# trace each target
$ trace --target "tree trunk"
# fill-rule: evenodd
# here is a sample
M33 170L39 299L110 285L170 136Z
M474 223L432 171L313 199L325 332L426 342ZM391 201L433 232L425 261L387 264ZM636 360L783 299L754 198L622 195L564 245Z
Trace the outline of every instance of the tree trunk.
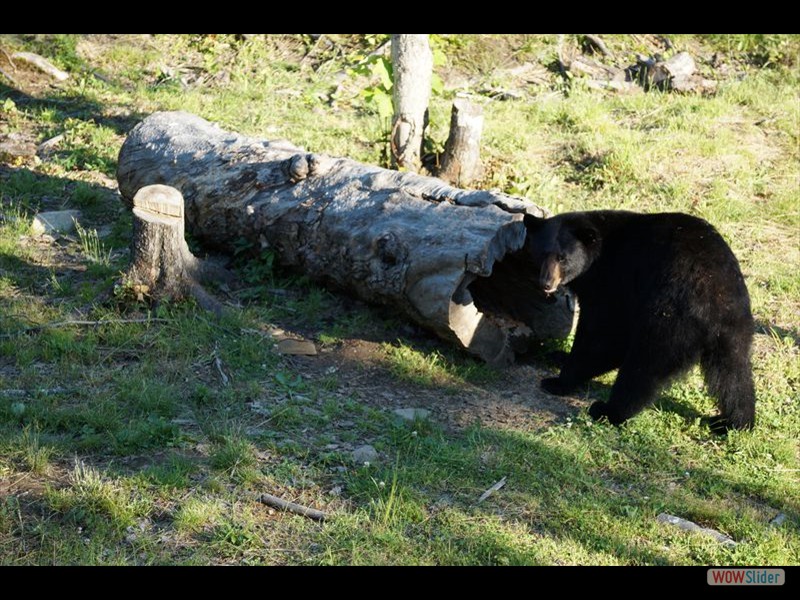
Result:
M220 304L205 292L199 282L209 270L219 268L207 266L190 252L184 236L184 201L179 191L171 187L163 185L148 185L138 190L132 200L133 216L133 232L131 264L125 277L126 282L139 297L148 296L158 299L181 299L189 295L193 296L203 308L219 314L221 310Z
M393 34L391 40L393 75L393 92L394 114L391 133L391 163L394 168L401 168L413 172L419 172L421 165L421 155L424 132L427 125L427 113L431 89L433 58L427 34Z
M441 165L437 176L448 182L460 186L467 186L482 175L482 165L480 159L480 140L484 121L481 106L473 103L463 98L458 98L453 102L449 135L446 143Z
M117 176L122 197L129 204L141 187L157 182L179 188L185 197L187 227L200 242L230 252L243 238L272 251L280 262L334 288L345 290L364 300L391 306L412 320L492 363L506 363L536 340L568 335L573 321L572 306L563 295L550 301L515 284L530 278L521 250L526 236L522 213L545 217L544 209L504 194L456 189L436 179L369 166L347 159L309 153L285 141L269 142L233 134L188 113L172 112L151 115L131 131L120 152Z

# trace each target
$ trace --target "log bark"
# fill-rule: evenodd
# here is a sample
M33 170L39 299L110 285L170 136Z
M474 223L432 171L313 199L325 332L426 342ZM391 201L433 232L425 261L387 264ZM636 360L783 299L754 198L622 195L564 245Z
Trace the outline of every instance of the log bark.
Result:
M393 96L394 112L391 134L391 163L394 168L401 168L414 173L420 171L423 138L428 119L427 115L431 89L433 58L427 34L394 34L391 39L393 74Z
M526 235L522 214L546 217L545 209L504 194L456 189L437 179L365 165L351 160L310 153L285 141L263 141L231 133L189 113L171 112L151 115L131 131L120 152L117 177L123 200L130 205L140 187L162 183L179 189L185 198L186 226L201 243L230 253L243 238L275 253L277 260L331 287L346 291L366 301L391 306L413 321L492 363L505 364L538 340L569 334L574 316L571 303L562 295L552 302L515 284L529 278L522 250Z
M438 175L442 179L450 183L460 186L467 186L473 181L481 177L483 168L480 159L480 141L484 121L482 107L463 98L459 98L453 101L450 130Z

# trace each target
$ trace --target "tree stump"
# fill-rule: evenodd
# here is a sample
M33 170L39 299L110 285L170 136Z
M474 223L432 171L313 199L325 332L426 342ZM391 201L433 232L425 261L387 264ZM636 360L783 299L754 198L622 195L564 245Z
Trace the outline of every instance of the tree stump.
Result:
M480 141L484 121L482 107L463 98L458 98L453 102L450 129L438 175L442 179L458 186L464 186L481 177L483 168L480 159Z
M428 119L428 105L430 97L432 77L433 57L427 34L393 34L391 40L391 45L393 72L393 97L394 111L391 134L391 165L416 173L420 170L423 138Z
M138 190L132 199L133 217L133 233L131 263L125 279L140 298L146 295L154 298L176 300L192 295L202 307L217 314L221 313L221 305L202 288L200 281L212 269L218 272L218 267L211 267L195 257L189 249L184 236L184 199L177 189L164 185L148 185Z
M696 63L690 54L684 51L676 54L665 61L656 61L650 68L648 72L651 86L661 90L670 90L680 92L690 92L713 93L716 89L716 82L702 77L696 70Z
M120 151L117 177L123 200L132 206L140 188L152 184L167 184L180 190L185 198L186 226L200 243L232 253L244 240L259 248L273 252L278 261L332 288L342 290L365 301L389 306L413 321L491 363L506 364L538 340L567 336L573 324L573 306L563 294L551 299L530 292L516 282L531 278L521 250L527 237L522 215L547 216L545 209L505 194L457 189L435 178L378 168L347 159L310 153L285 141L263 141L228 132L196 116L180 112L155 113L133 128ZM192 262L183 250L174 253L185 265Z

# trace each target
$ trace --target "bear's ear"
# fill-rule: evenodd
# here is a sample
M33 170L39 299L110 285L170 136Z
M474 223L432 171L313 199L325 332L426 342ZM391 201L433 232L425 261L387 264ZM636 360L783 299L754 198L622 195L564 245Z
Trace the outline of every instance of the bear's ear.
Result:
M523 218L523 222L525 227L528 232L534 232L545 223L546 219L544 218L539 218L529 214L524 214Z
M575 238L587 247L595 244L599 238L599 232L595 228L588 226L584 226L576 229L574 233Z

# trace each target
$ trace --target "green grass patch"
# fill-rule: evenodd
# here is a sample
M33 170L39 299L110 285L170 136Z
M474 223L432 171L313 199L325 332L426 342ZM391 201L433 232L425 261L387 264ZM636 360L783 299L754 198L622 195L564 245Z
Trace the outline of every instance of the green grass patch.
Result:
M392 372L398 377L418 384L430 386L449 385L455 385L460 382L486 382L497 378L497 373L483 364L469 358L456 358L448 357L437 350L427 352L419 350L402 342L395 344L384 344L383 349L386 354Z

